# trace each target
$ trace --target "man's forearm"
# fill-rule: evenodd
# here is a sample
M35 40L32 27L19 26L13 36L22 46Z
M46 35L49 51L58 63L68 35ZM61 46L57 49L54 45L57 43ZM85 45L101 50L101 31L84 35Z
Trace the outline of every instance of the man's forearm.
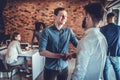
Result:
M45 50L41 52L40 51L40 55L50 58L62 58L63 56L63 54L55 53L50 52L50 51Z

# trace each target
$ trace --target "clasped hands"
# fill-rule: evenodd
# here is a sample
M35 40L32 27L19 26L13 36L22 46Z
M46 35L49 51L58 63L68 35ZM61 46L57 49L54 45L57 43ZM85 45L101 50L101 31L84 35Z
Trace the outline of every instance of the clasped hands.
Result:
M73 59L71 58L76 58L76 53L71 54L67 53L66 54L62 54L62 57L61 58L66 61L69 60Z

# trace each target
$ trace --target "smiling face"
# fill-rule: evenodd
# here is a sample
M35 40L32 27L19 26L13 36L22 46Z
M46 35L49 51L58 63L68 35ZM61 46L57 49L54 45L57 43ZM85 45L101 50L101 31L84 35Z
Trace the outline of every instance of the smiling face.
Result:
M60 10L62 11L59 11L57 15L54 15L55 23L59 25L64 25L66 23L67 19L67 12L64 10Z

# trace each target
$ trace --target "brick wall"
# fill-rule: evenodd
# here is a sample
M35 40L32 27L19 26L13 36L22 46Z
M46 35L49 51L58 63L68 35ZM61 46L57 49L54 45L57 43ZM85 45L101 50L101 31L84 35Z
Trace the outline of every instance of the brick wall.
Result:
M67 9L68 13L68 20L66 24L69 27L73 30L78 38L79 40L82 35L84 31L81 27L82 20L84 15L83 6L87 4L89 2L86 0L11 0L11 3L10 1L8 2L6 7L4 11L5 24L6 30L6 34L10 34L14 31L19 31L22 35L22 42L29 42L30 44L33 32L34 31L28 30L25 29L28 28L34 28L34 25L35 21L39 21L43 22L48 26L52 24L53 24L53 10L57 7L65 7ZM70 50L73 51L75 50L70 45Z

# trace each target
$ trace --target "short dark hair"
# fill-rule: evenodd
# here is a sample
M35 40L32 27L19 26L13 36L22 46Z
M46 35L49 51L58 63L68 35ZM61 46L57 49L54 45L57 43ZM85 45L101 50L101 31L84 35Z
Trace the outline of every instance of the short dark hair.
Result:
M11 40L16 40L15 37L16 37L21 33L17 32L14 32L11 37Z
M35 22L35 31L39 31L41 26L43 26L44 29L46 27L44 23L42 22Z
M112 12L107 14L107 19L109 19L113 17L115 17L115 13Z
M87 5L84 7L84 8L87 13L89 13L93 20L96 20L97 22L103 19L104 14L104 10L103 6L99 3L91 3Z
M65 10L66 9L62 7L59 7L54 10L54 15L56 15L57 16L60 10L61 11Z

